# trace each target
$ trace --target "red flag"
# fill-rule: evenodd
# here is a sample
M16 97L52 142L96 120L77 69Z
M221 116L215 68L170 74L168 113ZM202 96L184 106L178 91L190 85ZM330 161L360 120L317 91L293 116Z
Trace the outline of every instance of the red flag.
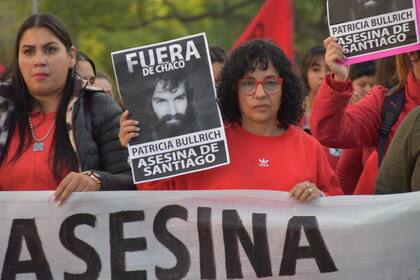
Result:
M245 41L255 38L267 38L273 40L284 52L289 59L293 61L294 45L294 38L293 9L291 0L266 0L264 4L254 18L234 44L233 49L237 47Z
M1 63L0 65L0 76L5 70L5 69L3 65Z

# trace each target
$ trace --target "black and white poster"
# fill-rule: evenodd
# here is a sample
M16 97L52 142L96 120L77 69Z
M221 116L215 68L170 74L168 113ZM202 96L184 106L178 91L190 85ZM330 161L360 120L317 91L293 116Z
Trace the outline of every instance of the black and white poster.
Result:
M124 105L130 112L130 118L139 121L140 135L129 142L129 152L133 173L133 178L136 183L155 180L215 167L229 163L225 134L221 115L217 104L215 87L205 34L201 33L196 35L151 45L113 52L112 57L114 70L120 95Z
M352 64L420 49L418 10L419 0L340 0L327 0L327 9L329 29L330 35L337 38L339 43L343 46L343 51L347 58L346 64Z

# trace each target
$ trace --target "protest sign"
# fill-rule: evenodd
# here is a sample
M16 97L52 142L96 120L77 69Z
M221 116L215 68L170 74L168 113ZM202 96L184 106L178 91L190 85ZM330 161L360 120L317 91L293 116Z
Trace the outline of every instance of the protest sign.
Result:
M288 193L273 191L161 191L74 193L62 206L56 207L49 200L53 192L2 192L0 196L0 249L1 279L38 279L42 280L79 279L112 279L116 280L137 279L265 279L306 280L367 279L371 280L402 279L420 279L420 244L418 235L420 231L420 193L374 196L342 196L321 198L309 203L299 203L288 197Z
M220 112L216 100L216 94L206 38L203 33L191 36L146 46L111 53L119 92L124 104L131 113L130 118L134 119L139 121L140 135L132 140L129 145L129 152L135 183L150 181L211 168L229 163L226 139Z
M419 6L420 0L401 0L397 1L385 0L350 0L346 1L338 0L327 0L327 9L329 29L330 35L337 38L339 43L343 46L343 51L347 58L345 63L352 64L420 49L419 22Z

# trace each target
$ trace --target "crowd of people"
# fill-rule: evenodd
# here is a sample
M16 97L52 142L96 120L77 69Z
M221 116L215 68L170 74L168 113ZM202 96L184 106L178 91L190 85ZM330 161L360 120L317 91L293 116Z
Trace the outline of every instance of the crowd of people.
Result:
M113 83L109 76L96 69L94 61L86 54L76 49L65 26L54 15L39 14L28 17L22 24L17 34L12 61L3 72L0 81L0 190L53 190L52 202L62 204L72 192L107 190L154 190L251 189L287 191L293 199L304 202L323 196L350 194L380 194L415 191L419 189L420 173L417 164L420 123L420 110L415 108L420 102L420 57L417 51L385 59L347 66L343 62L345 58L342 48L335 38L327 38L322 46L315 46L306 53L300 65L300 75L278 46L268 40L254 39L243 44L228 55L221 47L210 47L210 54L217 91L217 99L223 120L230 156L230 164L166 179L134 185L132 180L127 149L128 142L139 135L154 140L171 135L170 129L186 121L188 130L199 130L193 123L194 113L187 110L192 98L187 75L178 80L173 80L170 75L157 76L151 92L149 109L154 111L163 128L158 132L164 135L151 135L152 131L138 129L138 123L148 121L131 119L128 112L113 99ZM397 114L394 122L389 124L383 119L391 96L400 102L401 111Z

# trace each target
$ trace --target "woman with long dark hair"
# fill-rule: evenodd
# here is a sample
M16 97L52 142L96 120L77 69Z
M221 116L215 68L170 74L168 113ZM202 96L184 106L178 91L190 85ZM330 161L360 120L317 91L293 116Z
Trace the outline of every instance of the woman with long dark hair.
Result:
M75 56L76 51L64 25L53 16L45 14L31 16L24 21L17 34L13 59L7 81L0 85L0 190L55 190L52 200L60 204L74 191L89 191L119 189L132 189L132 181L126 161L127 153L118 142L118 122L121 111L118 105L106 94L90 89L85 81L77 78L74 74Z

